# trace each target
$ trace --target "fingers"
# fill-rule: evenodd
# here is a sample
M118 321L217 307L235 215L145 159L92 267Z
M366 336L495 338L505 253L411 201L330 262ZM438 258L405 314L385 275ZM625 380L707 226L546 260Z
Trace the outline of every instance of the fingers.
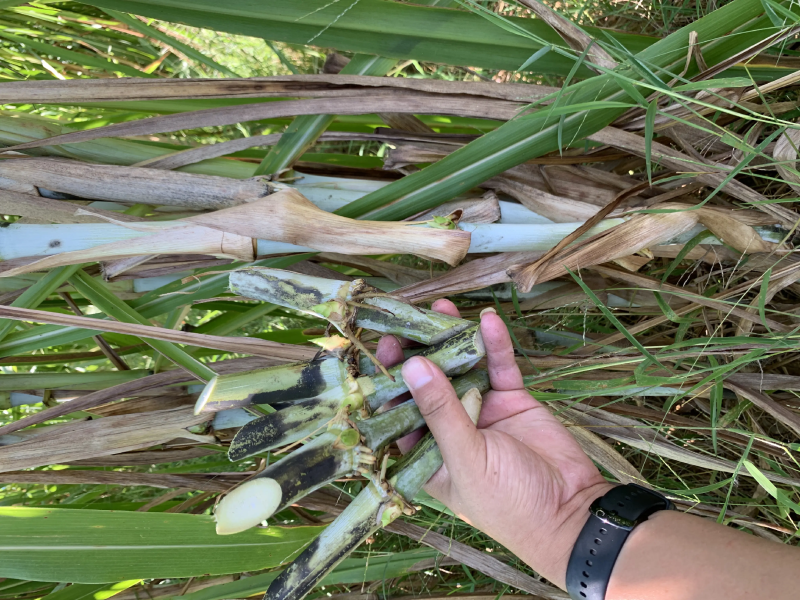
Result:
M507 391L523 388L523 379L515 358L513 346L506 325L498 315L492 312L486 312L482 315L480 327L487 354L487 360L490 382L492 389L500 391Z
M397 440L397 445L403 455L404 454L408 453L420 440L426 433L426 428L420 428Z
M462 406L451 384L439 368L426 358L414 357L404 363L402 374L428 426L436 440L451 474L457 475L461 472L472 472L475 466L475 462L482 454L483 438Z
M431 307L434 312L445 314L453 317L460 318L460 313L458 309L452 301L445 299L439 299L434 302Z
M392 335L388 335L383 337L379 340L375 354L376 358L386 367L392 367L402 362L404 358L403 350L401 345L396 337Z
M505 392L500 392L492 390L483 396L483 403L478 424L479 429L487 428L494 424L508 419L534 408L540 408L541 404L534 399L526 390L521 389Z

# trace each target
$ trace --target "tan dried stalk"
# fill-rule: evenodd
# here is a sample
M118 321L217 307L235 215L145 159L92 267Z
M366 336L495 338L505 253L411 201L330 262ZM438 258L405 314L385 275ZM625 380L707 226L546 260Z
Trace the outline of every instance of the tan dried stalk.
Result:
M414 303L428 301L458 293L475 290L499 283L506 283L512 280L506 270L517 264L527 264L541 258L545 252L515 252L513 253L503 253L485 258L470 261L440 276L411 284L397 290L393 294Z
M85 211L83 206L64 201L54 200L41 197L36 194L22 193L5 189L0 189L0 213L25 217L31 217L51 223L102 223L112 219L125 222L145 222L146 219L100 209L92 209L91 213ZM0 161L1 166L4 161Z
M641 427L641 422L608 412L602 409L577 404L570 408L564 408L561 414L567 419L576 425L585 427L594 432L621 442L633 447L669 460L710 470L747 475L748 473L740 470L735 462L725 459L705 455L674 444L654 430ZM771 471L764 471L764 475L771 481L800 487L800 481L790 477L785 477Z
M108 137L150 135L204 127L231 125L242 122L320 114L335 114L349 115L391 112L415 114L431 114L505 120L513 118L521 107L521 103L502 100L417 93L402 93L386 95L374 95L246 104L186 112L147 118L44 138L5 148L3 152L86 141Z
M762 323L760 317L754 312L697 294L685 288L665 283L648 276L604 265L591 266L591 270L605 276L636 286L645 290L651 290L665 292L676 296L691 303L721 311L725 316L737 317L749 323ZM766 324L780 332L788 332L792 329L772 319L766 318Z
M587 56L589 62L607 69L613 69L617 67L616 61L587 34L576 25L558 13L550 7L536 0L519 0L521 4L527 7L537 16L553 28L562 38L570 48L582 53L588 49Z
M555 92L557 88L510 83L466 82L441 80L350 75L324 75L297 75L235 79L106 79L76 79L64 81L28 81L6 82L0 94L0 103L71 103L144 100L282 97L321 97L354 96L354 90L359 88L368 93L380 93L394 90L448 95L453 94L526 102L530 102Z
M172 488L216 492L225 492L238 483L247 475L239 477L234 474L174 474L123 472L112 472L89 470L64 470L58 471L48 470L46 471L14 471L0 474L0 483L18 483L56 485L92 484L96 485L143 486L168 489ZM120 466L131 466L127 463ZM54 463L51 464L63 464L63 462Z
M139 167L95 164L56 158L27 158L0 161L0 177L87 199L112 201L130 204L139 203L160 206L180 206L195 210L219 209L226 208L265 197L274 191L266 177L255 177L242 180L206 175L167 171Z
M769 202L766 197L735 179L731 179L722 187L725 192L738 199L752 204L786 226L793 227L797 218L792 211ZM641 157L645 157L647 153L644 138L632 133L611 127L607 127L591 135L588 139L622 149ZM699 166L695 159L679 151L657 142L652 141L650 151L653 162L679 172L697 170ZM704 163L701 168L715 171L714 173L701 172L694 176L696 180L714 188L722 184L731 169L724 165L708 165Z

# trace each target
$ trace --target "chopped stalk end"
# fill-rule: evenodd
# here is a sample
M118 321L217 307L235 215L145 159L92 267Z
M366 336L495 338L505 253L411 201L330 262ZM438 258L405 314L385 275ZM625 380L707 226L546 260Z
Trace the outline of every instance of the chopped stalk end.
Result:
M241 532L257 525L274 514L277 509L281 504L282 496L282 489L276 480L266 477L251 480L238 487L225 496L217 507L215 514L216 522L216 534L221 535L228 535Z
M218 380L218 377L213 377L206 385L195 404L194 410L194 414L197 415L207 411L207 405L210 398L213 397Z

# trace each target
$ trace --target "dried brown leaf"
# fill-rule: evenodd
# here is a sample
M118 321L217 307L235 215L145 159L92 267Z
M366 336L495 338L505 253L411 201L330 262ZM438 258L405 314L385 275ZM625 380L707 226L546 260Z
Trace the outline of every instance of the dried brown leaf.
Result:
M175 474L123 472L69 469L68 470L24 471L0 472L0 483L16 483L58 485L93 484L98 485L143 486L168 489L172 488L216 492L225 492L243 480L248 474L223 474L219 473ZM18 444L13 448L19 448Z
M797 219L792 211L769 202L767 198L735 179L731 179L722 187L726 192L735 198L754 205L771 216L778 222L791 227ZM591 140L624 150L641 157L645 157L647 153L644 138L632 133L611 127L607 127L589 136ZM653 140L650 151L653 162L679 172L692 172L698 169L697 161L679 151ZM698 173L694 179L711 187L716 188L723 183L730 171L730 167L716 163L712 165L704 164L701 168L715 171Z
M61 427L55 436L44 435L8 446L0 447L0 472L6 472L132 451L167 442L177 438L196 438L185 429L209 420L209 415L194 415L192 408L152 412L138 415L127 415L80 422Z
M510 83L467 82L429 79L324 74L320 75L297 75L249 78L245 79L130 79L75 79L63 81L9 81L0 94L0 103L71 103L144 100L287 97L322 97L353 96L355 91L360 89L367 93L384 93L388 91L450 95L455 94L527 102L542 98L554 92L557 88Z
M178 113L142 119L58 135L5 148L3 152L86 141L110 137L151 135L201 127L232 125L236 123L317 114L352 115L391 112L414 114L433 114L505 120L513 118L521 107L520 103L500 100L419 93L388 94L384 91L382 95L375 95L286 101L248 104Z
M618 258L628 256L650 246L659 244L694 227L697 223L698 215L691 211L678 211L678 212L635 215L627 221L600 234L593 236L579 245L564 249L551 259L547 266L532 278L527 264L518 264L507 269L507 273L511 276L521 291L526 292L530 291L534 281L546 281L569 274L567 269L574 272L587 267L611 261Z

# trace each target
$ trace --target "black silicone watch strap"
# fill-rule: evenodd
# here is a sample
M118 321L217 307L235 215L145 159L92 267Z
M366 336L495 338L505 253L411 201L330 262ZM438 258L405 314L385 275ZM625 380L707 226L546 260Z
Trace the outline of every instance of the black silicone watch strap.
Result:
M615 487L594 502L590 510L590 515L577 540L569 560L566 577L567 590L573 600L604 600L613 567L624 543L633 528L657 511L673 508L671 502L662 495L643 487L633 484Z

